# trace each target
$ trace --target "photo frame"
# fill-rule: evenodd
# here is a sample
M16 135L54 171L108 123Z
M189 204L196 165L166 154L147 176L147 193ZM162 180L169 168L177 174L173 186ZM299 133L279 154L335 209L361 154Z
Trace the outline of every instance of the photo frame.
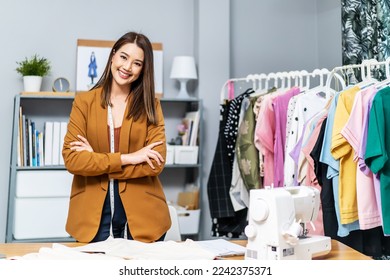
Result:
M76 77L76 92L83 91L87 91L92 88L95 83L99 80L103 72L112 47L115 43L115 41L103 40L97 40L77 39L77 54ZM157 97L163 97L163 48L162 43L152 43L154 60L155 93Z

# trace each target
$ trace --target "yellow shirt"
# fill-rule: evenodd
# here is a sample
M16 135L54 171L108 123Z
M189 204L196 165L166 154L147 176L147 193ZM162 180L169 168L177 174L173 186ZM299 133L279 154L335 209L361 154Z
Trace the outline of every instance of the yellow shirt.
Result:
M356 191L356 173L357 163L353 161L354 153L352 148L348 142L341 133L341 131L347 122L350 115L356 94L360 90L358 86L354 86L340 93L336 109L332 134L331 149L331 154L336 160L340 160L339 183L339 198L340 220L341 224L347 224L358 220L358 215Z

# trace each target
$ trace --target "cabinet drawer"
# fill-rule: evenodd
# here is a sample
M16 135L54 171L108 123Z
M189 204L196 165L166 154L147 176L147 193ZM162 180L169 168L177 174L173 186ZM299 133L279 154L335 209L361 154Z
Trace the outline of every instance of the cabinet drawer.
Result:
M16 191L15 195L19 198L26 197L65 197L69 198L71 186L73 175L65 170L43 170L41 171L34 170L30 171L18 171L16 177Z
M15 198L15 214L13 235L15 239L53 238L69 237L69 234L65 231L65 227L68 210L69 198Z

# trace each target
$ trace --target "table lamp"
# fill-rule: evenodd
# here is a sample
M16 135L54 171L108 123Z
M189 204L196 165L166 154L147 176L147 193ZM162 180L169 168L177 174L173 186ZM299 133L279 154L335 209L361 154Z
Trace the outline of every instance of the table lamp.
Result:
M192 98L188 95L187 88L187 82L192 79L197 79L197 75L194 57L188 56L175 56L173 62L170 77L172 79L177 79L180 83L180 90L178 95L177 98L184 99Z

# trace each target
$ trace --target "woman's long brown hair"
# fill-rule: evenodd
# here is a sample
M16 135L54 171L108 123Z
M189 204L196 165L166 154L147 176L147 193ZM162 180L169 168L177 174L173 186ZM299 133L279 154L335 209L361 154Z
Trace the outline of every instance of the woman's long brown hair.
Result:
M126 118L130 119L132 116L135 121L144 115L147 116L148 123L153 124L157 124L157 118L155 108L154 70L152 45L147 37L142 34L134 32L128 32L121 37L114 45L111 50L105 69L100 79L92 89L102 87L102 99L101 105L104 109L107 106L111 106L110 98L111 94L111 86L113 79L111 71L111 61L115 51L120 49L124 45L130 43L134 43L144 51L144 59L142 71L138 79L131 84L131 92L128 104L129 108Z

